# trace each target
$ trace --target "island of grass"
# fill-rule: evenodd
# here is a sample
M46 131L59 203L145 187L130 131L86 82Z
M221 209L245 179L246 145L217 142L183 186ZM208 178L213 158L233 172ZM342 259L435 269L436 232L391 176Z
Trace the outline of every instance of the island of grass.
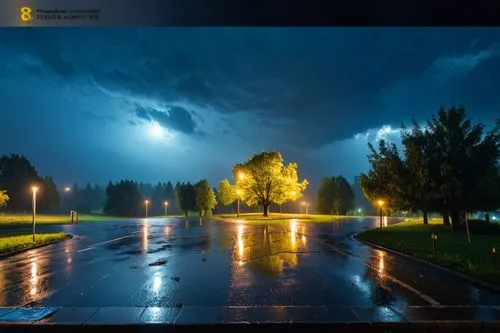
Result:
M32 214L14 214L0 213L0 227L4 225L27 225L32 223ZM37 214L36 219L36 224L67 224L72 223L70 215L55 215ZM120 219L121 218L106 215L96 214L79 214L78 218L78 222L94 222L114 220Z
M472 277L500 286L500 225L492 223L488 224L481 221L471 221L469 225L471 233L471 241L469 245L466 230L453 230L449 227L442 224L442 219L431 219L428 225L423 225L422 220L414 219L386 227L382 229L374 229L358 234L356 238L398 251L419 259L436 264ZM437 234L435 253L433 250L431 233Z
M236 222L243 221L246 223L258 224L261 223L265 224L278 222L289 221L293 219L303 222L317 223L322 222L333 222L340 219L351 218L362 218L365 216L351 216L331 215L309 214L298 214L276 213L271 213L266 217L261 213L241 213L238 218L237 214L223 214L219 216L213 216L214 218L225 221L232 222Z
M62 233L46 233L36 234L35 241L33 242L32 234L22 234L18 232L6 234L0 234L0 255L5 255L19 251L24 250L28 250L37 247L52 243L56 241L62 240L70 237L69 235Z

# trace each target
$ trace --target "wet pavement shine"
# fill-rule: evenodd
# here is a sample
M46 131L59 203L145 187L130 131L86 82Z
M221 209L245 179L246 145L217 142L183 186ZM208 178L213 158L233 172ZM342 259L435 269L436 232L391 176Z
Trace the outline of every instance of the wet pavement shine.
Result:
M430 316L437 313L431 308L444 307L455 309L467 306L479 311L484 307L500 307L500 294L472 284L466 280L437 269L385 251L374 249L351 238L354 233L378 226L375 218L353 218L327 223L310 223L293 220L266 225L241 222L223 222L210 218L151 218L55 226L39 226L38 232L61 231L74 235L72 239L5 258L0 260L0 307L24 307L37 306L107 308L130 307L132 312L143 306L150 312L157 308L183 308L240 309L247 314L260 307L280 311L281 307L287 307L287 313L299 317L308 317L308 306L326 310L335 308L338 316L342 307L361 313L365 311L382 311L379 317L394 315L394 310L409 316Z

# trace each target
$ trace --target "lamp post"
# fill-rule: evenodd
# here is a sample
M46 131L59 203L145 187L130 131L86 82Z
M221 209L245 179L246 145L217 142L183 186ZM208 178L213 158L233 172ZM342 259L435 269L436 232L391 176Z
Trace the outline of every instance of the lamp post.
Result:
M145 200L145 216L147 219L148 215L148 210L149 200Z
M377 202L379 206L380 216L380 222L379 220L380 229L382 229L382 224L383 226L382 219L382 208L384 204L384 201L382 200L378 200Z
M168 201L165 201L164 204L164 215L166 216L168 212Z
M358 214L361 216L362 209L360 208L358 208Z
M240 209L240 201L241 189L237 189L236 191L237 197L237 216L239 219Z
M38 187L37 186L33 186L32 189L32 232L33 242L35 242L35 232L36 214L36 196L38 189Z
M308 202L303 201L302 204L305 208L305 214L308 214Z

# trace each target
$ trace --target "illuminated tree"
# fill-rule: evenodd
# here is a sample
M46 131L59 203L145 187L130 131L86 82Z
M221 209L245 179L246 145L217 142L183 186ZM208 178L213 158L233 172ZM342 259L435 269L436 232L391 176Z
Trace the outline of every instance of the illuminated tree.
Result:
M214 209L217 203L214 191L213 190L206 179L204 179L195 184L196 206L201 217L202 213L206 216L208 211Z
M281 204L289 200L295 200L300 198L308 183L305 179L301 182L298 181L297 168L297 164L291 163L285 166L283 158L279 152L262 152L255 155L243 163L237 164L233 167L233 176L236 182L236 189L240 191L240 197L247 205L252 206L260 204L263 206L263 215L268 217L270 203Z
M220 181L218 190L219 196L219 201L222 205L226 206L229 205L235 201L237 197L236 196L235 190L233 186L230 183L228 179L222 179L224 180Z
M9 196L7 195L7 191L3 190L0 190L0 208L6 205L9 200Z

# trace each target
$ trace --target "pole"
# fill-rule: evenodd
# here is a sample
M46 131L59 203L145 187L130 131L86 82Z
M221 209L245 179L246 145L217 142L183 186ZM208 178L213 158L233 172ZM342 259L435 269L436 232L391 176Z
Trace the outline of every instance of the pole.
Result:
M237 216L239 219L240 207L240 199L238 195L237 204Z
M35 234L36 216L36 190L33 190L32 205L32 234L33 242L35 242Z
M306 214L308 214L308 204L306 204Z
M146 202L145 209L145 216L147 219L148 215L148 205Z
M165 204L164 214L166 217L167 213L167 207Z
M380 229L382 229L382 207L380 207L380 220L379 218Z
M468 242L469 246L471 243L470 232L469 227L467 214L465 217L465 221L467 233Z

